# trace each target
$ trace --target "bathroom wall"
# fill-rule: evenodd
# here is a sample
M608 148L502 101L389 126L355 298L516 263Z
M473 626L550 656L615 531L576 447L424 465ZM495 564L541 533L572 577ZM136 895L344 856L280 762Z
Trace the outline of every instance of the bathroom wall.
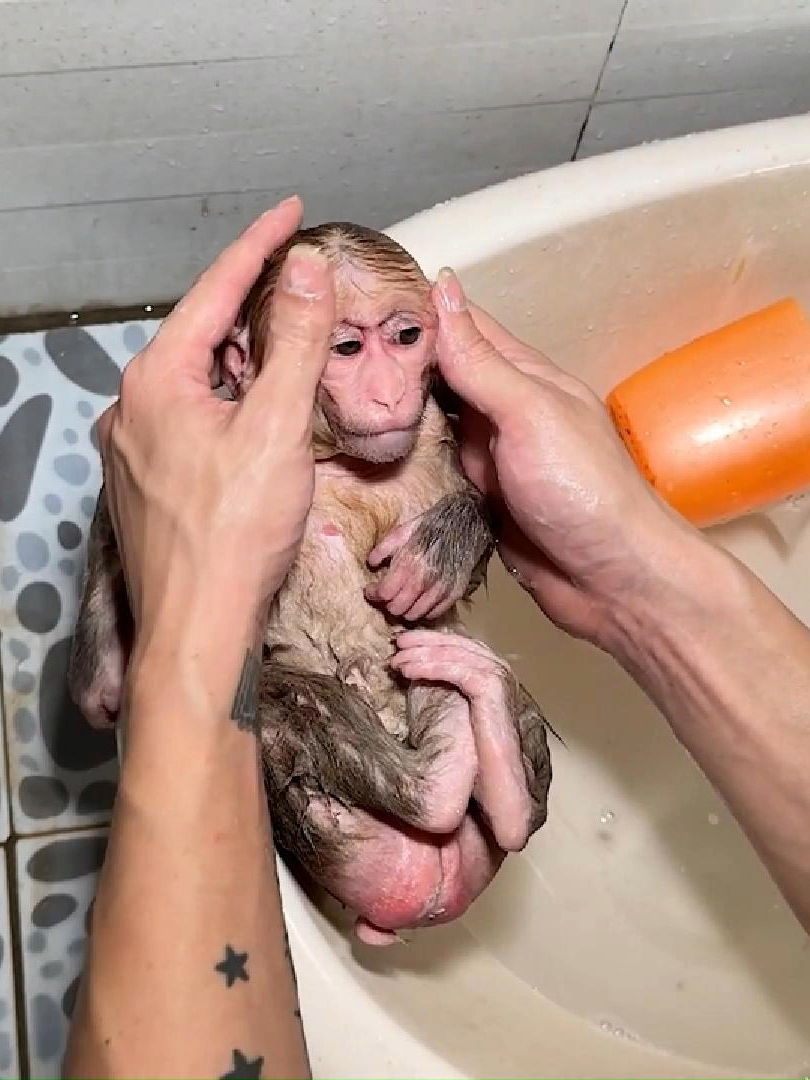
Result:
M174 0L0 0L0 316L162 302L174 298L221 245L268 202L296 187L306 198L310 218L355 217L383 226L429 204L516 174L645 140L810 109L810 5L804 0L440 0L325 0L307 5L296 0Z

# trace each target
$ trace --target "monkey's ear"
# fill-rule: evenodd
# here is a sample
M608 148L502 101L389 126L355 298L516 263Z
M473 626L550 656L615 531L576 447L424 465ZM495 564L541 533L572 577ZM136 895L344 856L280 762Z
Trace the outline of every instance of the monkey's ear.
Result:
M238 400L244 396L255 376L255 371L249 357L247 328L235 328L218 349L216 357L218 364L221 383L226 386L232 397Z

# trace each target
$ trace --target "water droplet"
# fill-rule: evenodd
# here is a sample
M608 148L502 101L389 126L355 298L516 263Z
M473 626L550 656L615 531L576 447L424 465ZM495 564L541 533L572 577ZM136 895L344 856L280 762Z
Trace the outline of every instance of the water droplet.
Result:
M613 821L615 816L613 811L607 809L602 812L600 819L600 823L603 825L607 825Z
M70 320L76 322L74 321L78 321L79 317L79 313L77 312L72 312L70 315Z
M600 1027L602 1031L608 1032L612 1032L613 1028L611 1023L605 1020L601 1022Z
M731 404L731 400L727 397L723 396L725 397L721 397L721 403L725 406L730 406Z
M151 304L148 304L144 306L144 311L148 313L153 311L153 307Z
M707 818L709 825L715 826L719 824L719 816L715 813L710 813Z

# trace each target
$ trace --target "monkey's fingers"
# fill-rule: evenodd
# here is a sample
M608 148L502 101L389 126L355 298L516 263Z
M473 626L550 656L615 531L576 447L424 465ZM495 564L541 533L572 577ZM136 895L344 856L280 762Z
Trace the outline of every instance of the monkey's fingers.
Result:
M421 557L412 555L408 550L397 553L386 573L366 592L368 597L385 604L391 614L402 615L429 588L434 584L435 576L430 571Z
M414 622L421 619L436 618L445 612L460 598L445 581L439 581L425 591L407 611L402 618L409 622Z
M367 558L368 565L372 568L376 568L389 558L393 556L405 545L412 535L418 523L418 517L395 528L390 532L372 549Z

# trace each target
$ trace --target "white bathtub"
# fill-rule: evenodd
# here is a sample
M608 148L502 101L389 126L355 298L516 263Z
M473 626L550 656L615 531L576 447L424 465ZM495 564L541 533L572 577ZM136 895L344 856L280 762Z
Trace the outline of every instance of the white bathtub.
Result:
M317 1077L606 1077L805 1076L810 1060L810 948L734 823L650 704L607 657L552 630L496 566L489 594L474 611L475 627L512 661L568 744L555 750L550 820L522 856L513 858L462 923L415 934L410 946L378 952L352 945L339 918L312 905L282 866L282 883L314 1071ZM434 208L390 230L433 274L445 261L457 267L473 299L601 391L661 351L788 293L810 304L810 120L801 118L700 135L571 164L501 185ZM785 545L762 519L751 519L717 533L805 620L810 620L810 540L802 533Z

